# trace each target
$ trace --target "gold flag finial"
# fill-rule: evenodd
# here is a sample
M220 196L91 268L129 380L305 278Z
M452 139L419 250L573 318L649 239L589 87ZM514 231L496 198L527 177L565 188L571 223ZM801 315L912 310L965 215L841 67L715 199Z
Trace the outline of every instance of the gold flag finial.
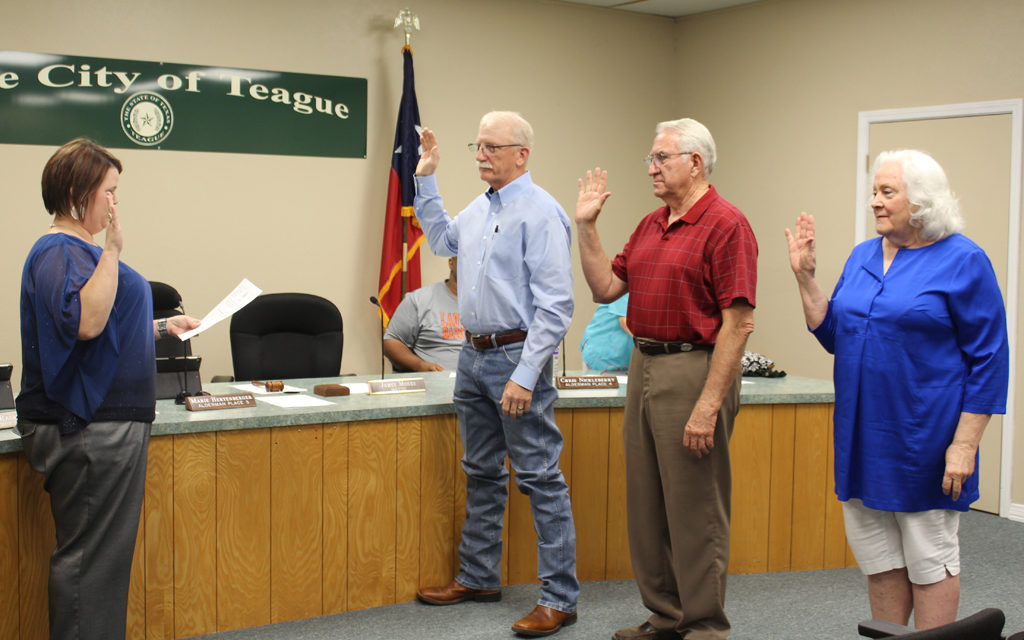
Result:
M405 8L397 15L393 28L397 28L401 25L403 28L405 36L405 46L410 46L410 40L413 30L420 31L420 24L418 16L411 12L410 8Z

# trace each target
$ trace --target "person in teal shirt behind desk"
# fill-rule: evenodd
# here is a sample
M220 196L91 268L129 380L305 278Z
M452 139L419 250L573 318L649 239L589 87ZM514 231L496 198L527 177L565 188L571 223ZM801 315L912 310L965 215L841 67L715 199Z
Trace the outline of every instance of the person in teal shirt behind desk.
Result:
M628 304L628 293L611 303L598 306L592 319L585 329L580 345L581 353L584 365L589 371L608 372L624 372L628 370L633 345L632 336L626 326L626 319Z

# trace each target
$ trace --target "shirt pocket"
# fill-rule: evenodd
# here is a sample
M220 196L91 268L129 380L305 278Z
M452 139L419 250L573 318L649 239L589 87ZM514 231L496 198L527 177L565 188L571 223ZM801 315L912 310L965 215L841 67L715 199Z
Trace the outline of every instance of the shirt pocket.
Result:
M523 237L518 233L495 233L492 239L490 253L485 264L485 276L494 283L517 283L521 280L525 267L524 260Z

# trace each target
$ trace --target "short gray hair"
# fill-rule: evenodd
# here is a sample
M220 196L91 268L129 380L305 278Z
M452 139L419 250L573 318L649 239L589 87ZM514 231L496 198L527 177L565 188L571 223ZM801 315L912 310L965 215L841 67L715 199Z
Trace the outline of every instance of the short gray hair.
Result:
M964 225L958 200L951 190L944 170L931 156L921 151L904 149L881 152L875 160L872 170L872 176L886 163L895 162L899 163L902 169L902 178L909 203L918 208L916 212L912 212L910 223L921 230L921 238L930 241L937 241L962 230Z
M534 143L534 133L531 125L519 113L511 111L491 111L482 117L480 123L480 127L500 124L509 126L511 130L515 143L523 146L532 150Z
M709 177L713 169L716 159L716 145L710 132L704 125L697 121L689 118L661 122L656 127L656 136L666 130L675 131L679 136L679 152L686 152L696 151L700 154L704 162L704 178Z

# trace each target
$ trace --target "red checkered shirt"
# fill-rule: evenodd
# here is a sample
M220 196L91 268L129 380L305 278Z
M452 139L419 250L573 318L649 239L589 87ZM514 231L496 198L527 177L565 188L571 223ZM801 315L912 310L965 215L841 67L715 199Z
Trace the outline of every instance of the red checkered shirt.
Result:
M748 221L739 210L723 198L710 186L709 191L681 218L668 226L668 206L648 214L640 223L621 252L612 261L613 273L627 284L629 295L627 325L634 336L664 341L684 341L708 345L714 345L722 323L721 310L741 298L755 306L757 243Z

